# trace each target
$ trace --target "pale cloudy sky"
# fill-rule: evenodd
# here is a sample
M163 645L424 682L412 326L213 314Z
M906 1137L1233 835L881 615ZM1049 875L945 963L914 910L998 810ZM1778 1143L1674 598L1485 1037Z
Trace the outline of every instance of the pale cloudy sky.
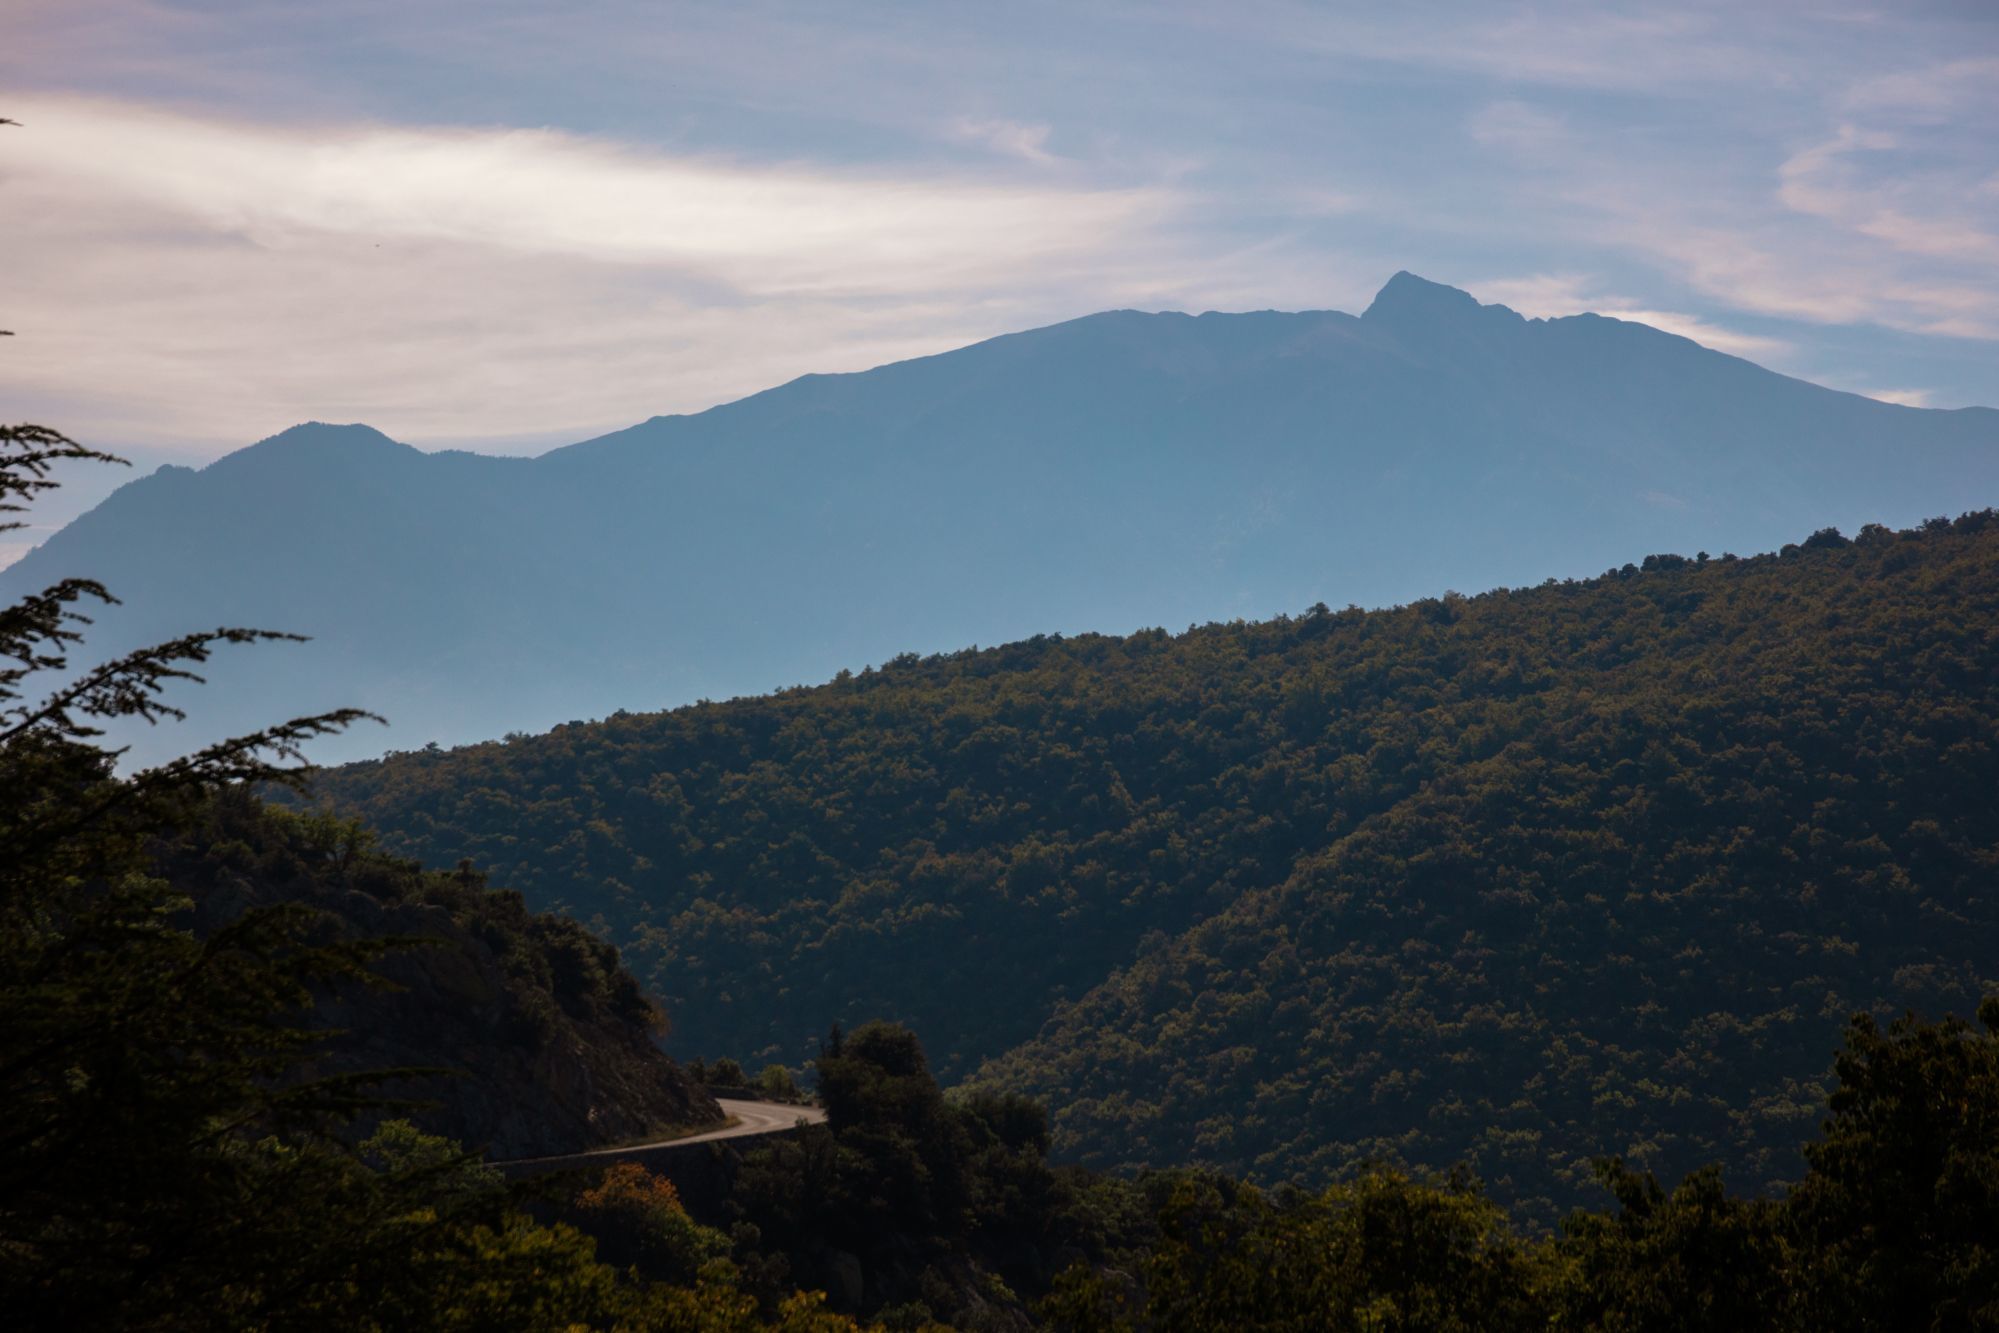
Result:
M366 421L412 443L529 452L665 412L693 410L812 371L853 369L1108 308L1359 308L1401 267L1539 315L1592 309L1646 320L1781 370L1900 402L1999 405L1999 4L1889 3L1314 5L1299 3L667 3L627 0L4 0L0 129L0 328L0 418L39 418L146 458L207 458L305 419Z

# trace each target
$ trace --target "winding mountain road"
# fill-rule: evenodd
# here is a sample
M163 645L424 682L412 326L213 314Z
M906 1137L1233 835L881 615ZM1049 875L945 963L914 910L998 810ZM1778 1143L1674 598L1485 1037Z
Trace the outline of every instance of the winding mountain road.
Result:
M827 1115L822 1108L718 1097L717 1104L735 1123L691 1135L648 1142L607 1147L573 1154L497 1161L490 1165L507 1170L530 1168L538 1173L610 1160L632 1158L716 1141L790 1132L801 1123L824 1123Z
M666 1141L673 1144L687 1144L789 1131L801 1123L820 1124L826 1121L826 1113L823 1108L746 1100L717 1098L717 1102L725 1114L736 1118L736 1124L684 1138Z

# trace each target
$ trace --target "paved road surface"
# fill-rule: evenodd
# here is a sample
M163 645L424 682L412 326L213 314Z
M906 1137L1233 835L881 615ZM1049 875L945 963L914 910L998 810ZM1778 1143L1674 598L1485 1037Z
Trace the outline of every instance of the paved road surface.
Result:
M652 1151L716 1141L791 1131L799 1122L824 1123L827 1114L821 1108L725 1098L716 1098L724 1114L734 1118L736 1123L701 1133L653 1142L622 1145L573 1154L493 1162L498 1167L550 1167L588 1164L594 1159L628 1157Z
M695 1143L792 1130L801 1120L816 1124L826 1122L826 1113L822 1108L733 1099L717 1098L717 1102L725 1114L737 1118L738 1124L671 1141L675 1143Z

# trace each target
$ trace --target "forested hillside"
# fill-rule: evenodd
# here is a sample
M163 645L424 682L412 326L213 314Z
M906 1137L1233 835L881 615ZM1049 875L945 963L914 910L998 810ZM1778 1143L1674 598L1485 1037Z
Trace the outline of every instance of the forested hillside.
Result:
M155 872L193 904L196 929L209 935L251 910L311 909L324 914L322 930L335 939L395 938L407 943L373 963L382 984L327 989L318 996L309 1024L331 1034L306 1067L320 1077L389 1069L448 1071L396 1079L384 1091L418 1104L400 1111L426 1130L504 1158L578 1151L722 1119L711 1097L659 1051L653 1040L662 1018L610 946L563 916L529 913L518 894L491 890L474 868L432 873L372 848L372 835L350 823L269 808L233 790L156 845Z
M1998 970L1992 893L1999 864L1999 520L1986 512L1908 532L1830 533L1757 559L1655 557L1589 581L1188 631L1048 639L889 666L816 688L353 766L324 775L323 797L382 831L387 846L438 866L471 856L539 908L563 907L606 931L669 1006L677 1051L800 1060L829 1018L895 1017L922 1031L942 1076L1033 1091L1055 1112L1058 1151L1096 1163L1205 1163L1267 1179L1322 1181L1369 1155L1437 1166L1468 1158L1502 1198L1542 1217L1578 1195L1589 1155L1612 1150L1669 1173L1716 1159L1747 1189L1801 1174L1794 1148L1821 1113L1833 1028L1850 1010L1971 1010Z

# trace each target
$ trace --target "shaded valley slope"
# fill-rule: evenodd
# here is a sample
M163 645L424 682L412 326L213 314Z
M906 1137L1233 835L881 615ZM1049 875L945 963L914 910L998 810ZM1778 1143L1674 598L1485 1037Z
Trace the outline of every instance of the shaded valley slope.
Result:
M218 797L193 825L158 844L155 871L194 903L196 929L207 935L248 911L304 908L321 914L328 939L394 939L402 943L371 965L383 984L325 990L310 1013L310 1026L328 1035L302 1071L307 1077L422 1069L377 1089L408 1106L397 1110L425 1130L501 1158L581 1151L722 1120L722 1113L707 1092L660 1052L653 1038L661 1017L611 946L562 916L530 913L516 893L491 890L471 867L436 874L372 848L368 834L349 823L267 807L235 791Z

